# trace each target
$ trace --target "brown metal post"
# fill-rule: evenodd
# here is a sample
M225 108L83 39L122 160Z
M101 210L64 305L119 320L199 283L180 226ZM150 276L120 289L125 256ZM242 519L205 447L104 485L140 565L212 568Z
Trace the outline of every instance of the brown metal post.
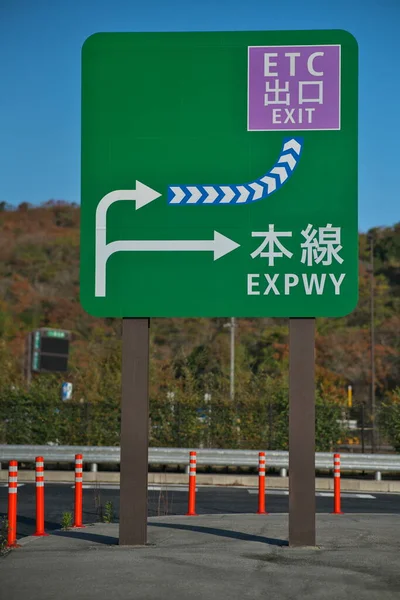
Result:
M149 367L149 330L150 320L146 318L124 318L122 328L122 386L121 427L120 512L119 545L145 545L147 541L147 517L148 449L149 408L148 391Z
M294 318L289 321L289 469L289 546L315 546L316 542L315 521L315 381L314 373L315 369L315 318Z

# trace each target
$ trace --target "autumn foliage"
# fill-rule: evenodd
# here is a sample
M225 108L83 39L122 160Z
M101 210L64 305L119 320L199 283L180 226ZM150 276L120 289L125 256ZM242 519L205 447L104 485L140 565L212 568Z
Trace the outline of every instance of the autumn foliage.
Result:
M0 442L119 444L119 406L121 375L121 321L116 319L97 319L86 314L79 304L79 206L52 200L37 208L25 203L13 210L0 202ZM236 335L236 363L235 402L229 400L229 331L225 326L227 319L171 319L152 319L151 334L151 441L153 445L190 446L198 445L287 448L287 430L288 322L283 319L239 319ZM370 344L370 259L367 235L360 234L360 299L357 309L349 316L338 319L317 319L316 348L318 449L332 449L345 435L336 421L341 418L359 419L359 407L365 401L368 426L371 382ZM369 232L374 238L374 305L376 388L377 405L386 411L382 420L382 437L394 444L389 425L389 404L399 411L392 392L399 385L400 281L400 228L400 224L390 228L377 228ZM24 341L26 333L37 327L63 328L74 332L68 376L38 376L27 391L23 377ZM73 381L75 395L70 403L61 403L59 391L61 380ZM354 386L354 404L350 411L346 404L347 384ZM14 406L14 421L9 417Z

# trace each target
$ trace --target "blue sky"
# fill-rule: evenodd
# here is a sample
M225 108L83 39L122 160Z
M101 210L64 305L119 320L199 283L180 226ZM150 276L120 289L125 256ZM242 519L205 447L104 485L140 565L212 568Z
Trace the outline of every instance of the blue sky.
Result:
M391 225L400 220L398 183L399 161L400 107L399 48L400 0L183 0L0 0L0 199L15 204L26 201L36 204L52 198L80 202L80 55L82 43L91 34L98 31L176 31L322 29L347 29L357 38L360 50L359 223L361 232L378 225Z

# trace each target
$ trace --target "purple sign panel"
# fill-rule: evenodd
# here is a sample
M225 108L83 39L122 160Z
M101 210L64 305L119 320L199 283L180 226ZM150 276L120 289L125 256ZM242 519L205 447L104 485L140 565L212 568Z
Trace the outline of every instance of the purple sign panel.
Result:
M248 68L248 131L299 130L340 130L340 45L323 45L321 46L259 46L249 47Z

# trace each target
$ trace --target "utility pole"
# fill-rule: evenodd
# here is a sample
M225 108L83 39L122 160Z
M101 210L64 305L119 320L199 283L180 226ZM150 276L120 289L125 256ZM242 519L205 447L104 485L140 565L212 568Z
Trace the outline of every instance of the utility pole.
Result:
M231 317L229 322L223 325L224 328L230 328L230 399L233 403L235 394L235 335L236 321L235 317Z
M364 455L365 451L365 403L363 400L361 403L361 445L362 449L361 451Z
M372 453L376 453L376 444L375 401L375 340L374 317L374 242L372 233L369 237L370 245L370 318L370 352L371 374L371 410L372 432Z
M32 333L27 333L25 337L25 359L24 361L25 365L24 371L25 379L27 387L29 388L31 384L32 378Z
M230 398L232 402L234 401L235 387L235 380L234 382L235 374L235 327L236 325L234 317L231 317L230 326Z

